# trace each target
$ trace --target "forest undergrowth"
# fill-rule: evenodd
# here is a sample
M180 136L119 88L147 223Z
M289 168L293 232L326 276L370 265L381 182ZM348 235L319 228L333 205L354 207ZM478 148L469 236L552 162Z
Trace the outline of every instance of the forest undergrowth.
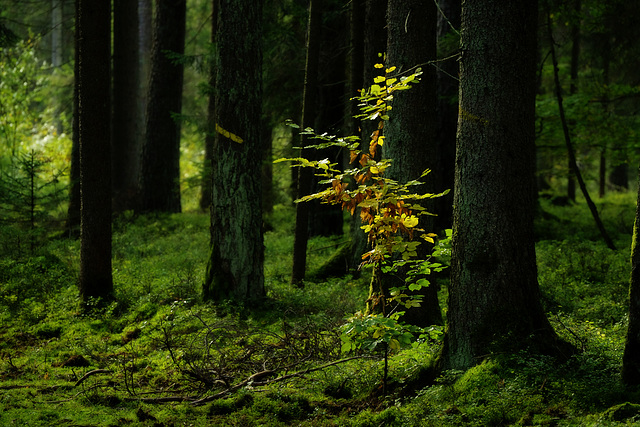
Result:
M640 422L640 392L622 386L619 374L626 330L630 243L634 214L635 194L608 194L597 206L618 250L612 252L602 241L584 202L558 207L542 197L536 222L538 271L545 309L559 334L578 348L578 353L566 362L523 353L493 355L480 365L466 372L448 371L428 382L425 374L439 352L438 341L423 341L390 357L387 395L382 394L383 357L377 353L341 354L340 325L364 304L369 288L366 274L306 282L303 289L290 286L293 207L277 205L269 221L273 229L265 234L265 274L268 299L258 306L202 303L200 293L208 254L209 218L207 214L190 213L167 216L121 216L114 225L113 256L115 302L88 315L81 314L77 300L78 242L51 235L33 250L19 231L2 226L0 253L0 425L120 426L125 425L174 426L291 425L314 426L379 426L632 425ZM309 270L316 270L344 242L344 238L316 237L309 244ZM446 317L446 279L437 283Z

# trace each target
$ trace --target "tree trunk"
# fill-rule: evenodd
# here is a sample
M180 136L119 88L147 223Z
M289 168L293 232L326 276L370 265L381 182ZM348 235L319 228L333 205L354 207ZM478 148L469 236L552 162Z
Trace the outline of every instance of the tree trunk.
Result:
M612 171L609 175L609 182L614 191L625 191L629 189L628 176L628 164L626 161L626 156L622 147L618 147L618 151L614 152L617 154L617 164L612 167Z
M438 159L436 163L438 165L433 171L441 185L441 190L450 188L451 192L435 201L435 212L438 216L434 219L436 232L452 227L453 196L455 161L455 154L458 108L458 86L459 64L457 58L453 57L440 63L437 72L437 114L438 126L436 135ZM456 54L459 44L459 36L461 7L460 0L439 0L439 7L442 12L438 14L437 32L440 57L449 57Z
M63 62L63 0L51 0L51 65L54 69L60 67ZM61 106L58 100L56 102L56 112L54 121L58 134L63 133L62 123L59 118L61 111Z
M363 87L369 87L373 84L373 80L376 70L373 65L384 62L384 58L378 55L386 51L387 38L386 23L387 0L369 0L365 2L364 31L364 42L363 51L364 55L363 78ZM362 261L362 254L367 251L367 237L360 227L362 224L358 210L352 217L352 221L350 226L351 238L351 244L353 252L350 264L351 269L357 270ZM370 121L360 121L362 144L361 148L364 152L368 149L371 134L375 131L378 122Z
M622 381L628 385L640 385L640 237L639 233L640 221L640 187L639 185L631 251L631 272L629 298L629 319L625 347L623 355L622 376Z
M109 2L97 2L89 0L76 0L76 48L78 52L78 70L79 132L81 211L81 237L79 290L82 303L86 306L94 298L99 298L105 301L113 298L113 287L111 265L111 181L110 158L110 122L111 114L110 97L111 11Z
M114 0L113 63L113 108L112 143L113 208L115 212L137 209L140 156L141 148L138 127L139 123L144 123L139 115L138 100L140 68L139 55L138 2L129 0Z
M536 67L537 1L496 3L490 0L464 1L462 8L462 50L460 80L460 109L456 160L451 278L449 293L448 326L439 366L445 369L467 369L495 352L527 350L557 354L567 345L560 341L546 318L542 308L537 280L533 227L534 203L534 162L535 156L534 113Z
M72 238L79 237L80 225L81 196L80 191L80 164L79 121L79 67L80 59L77 38L76 43L74 66L73 108L72 127L72 143L70 160L69 185L69 201L67 211L67 216L65 226L65 234ZM78 7L76 4L76 15Z
M574 9L575 15L571 27L571 37L572 43L570 69L570 95L575 95L577 92L577 84L579 67L580 47L580 31L581 27L580 23L581 17L581 0L574 0ZM570 200L575 201L576 193L576 189L575 182L572 170L572 166L569 158L568 184L567 191L567 195Z
M609 98L610 72L611 58L611 42L608 34L601 34L603 46L602 55L603 81L604 92L602 105L604 114L607 119L610 119L611 114L611 104ZM600 154L599 181L599 196L600 198L604 197L606 189L607 165L607 151L609 150L608 141L603 141Z
M260 164L262 159L261 126L262 92L262 1L250 0L220 0L217 16L217 33L216 120L217 130L214 149L212 214L211 219L212 247L203 290L203 298L219 301L230 298L252 302L265 296L263 268L264 254L262 220Z
M309 0L309 17L307 35L307 49L301 125L302 129L312 126L316 113L318 61L320 42L320 29L322 13L322 0ZM297 203L296 210L293 256L293 263L291 283L302 288L306 270L306 257L309 227L309 213L310 207L308 203ZM297 194L298 198L312 193L313 171L309 168L299 168ZM315 156L314 150L302 148L301 157L310 159ZM305 135L301 135L301 147L305 147L308 143Z
M350 45L349 68L349 98L355 97L359 90L363 88L364 58L364 34L365 0L352 0L350 6ZM360 113L357 103L353 101L349 101L349 122L348 135L359 135L362 121L354 117Z
M438 158L436 138L436 72L434 67L426 66L423 71L420 84L414 85L412 89L394 97L389 120L385 127L385 142L383 146L383 155L394 161L385 176L402 183L419 178L426 169L434 170L440 166L434 160ZM398 75L417 65L436 59L436 8L434 3L420 0L389 0L387 19L387 66L396 66ZM423 296L422 307L407 310L403 320L416 325L423 326L443 323L438 300L436 283L432 280L431 285L420 292ZM426 184L413 189L418 193L437 192L440 184L436 179L437 174L430 174L425 179ZM421 216L420 227L431 233L434 226L433 216ZM418 248L419 259L427 259L432 248L425 241ZM434 203L426 203L422 205L430 212L434 213ZM401 283L391 284L396 286L404 283L404 275L400 271L399 278ZM382 280L388 283L391 279L387 277Z
M335 6L324 9L322 18L319 53L317 114L311 126L321 133L327 132L334 135L340 134L344 121L345 84L346 54L347 45L343 47L343 41L347 38L345 16L342 10L342 6ZM311 236L330 236L343 235L343 213L338 205L323 204L315 200L310 211L309 232ZM331 147L314 153L314 158L321 159L326 158L341 165L344 152L337 147ZM319 191L318 179L314 177L313 191Z
M146 136L142 149L142 161L140 178L141 208L142 212L166 212L175 213L181 211L180 188L180 119L176 116L181 113L182 101L183 65L179 62L180 58L172 58L171 55L183 55L185 38L186 0L166 0L156 3L151 66L146 124Z
M209 79L208 84L209 86L207 112L208 127L204 142L205 146L204 161L202 172L201 194L199 204L201 211L206 211L210 209L212 202L212 170L214 159L213 154L213 150L215 139L215 95L216 67L213 60L209 67ZM213 46L215 46L217 29L217 19L215 19L218 8L218 0L212 0L212 11L211 42L212 50L209 54L214 55Z
M151 62L152 37L153 23L152 14L153 16L152 0L137 0L138 4L138 48L139 72L138 105L138 116L140 119L140 123L137 127L138 131L137 139L141 149L146 137L146 132L147 110ZM138 168L142 167L140 158ZM140 191L138 182L137 186L138 192Z
M63 48L62 44L63 14L63 0L51 0L51 64L53 68L61 66L63 61L62 56Z

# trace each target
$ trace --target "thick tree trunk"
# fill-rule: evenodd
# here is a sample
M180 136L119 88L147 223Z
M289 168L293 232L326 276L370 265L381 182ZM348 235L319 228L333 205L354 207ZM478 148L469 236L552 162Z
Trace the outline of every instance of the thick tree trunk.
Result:
M217 130L214 149L212 214L211 219L212 247L203 290L204 299L222 300L230 298L252 302L265 296L263 268L264 254L262 220L260 164L262 159L261 126L262 92L262 1L250 0L220 0L217 16L217 34L216 119Z
M76 0L76 47L78 51L78 66L79 134L81 210L81 237L79 290L82 303L86 305L94 298L100 298L104 301L113 298L113 287L111 265L111 181L110 158L110 120L111 116L110 93L111 16L110 3L87 0Z
M437 123L436 118L436 73L434 67L424 67L421 82L410 90L394 97L389 120L385 127L385 142L383 146L383 156L394 160L385 176L402 183L419 178L426 169L434 170L440 166L434 161L438 158L436 138ZM420 64L424 64L436 58L436 8L434 3L417 0L389 0L387 19L387 66L396 66L398 75ZM422 307L407 310L404 320L417 325L424 326L443 323L438 301L436 284L432 279L432 284L420 292L423 296ZM424 179L426 184L413 189L419 193L438 192L437 174L430 174ZM420 219L420 227L431 233L434 225L433 217L424 215ZM426 259L432 248L424 241L418 248L419 258ZM429 212L434 212L434 203L422 203ZM404 283L403 273L400 278ZM388 282L390 277L382 280Z
M170 54L184 55L186 8L186 0L164 0L156 4L151 66L146 124L146 136L142 149L142 161L140 178L141 208L142 212L168 212L173 213L181 211L179 162L180 156L180 119L175 116L181 113L182 101L183 65L178 63Z
M113 108L112 143L113 208L116 213L137 208L140 158L141 148L138 127L143 118L139 116L138 99L140 69L139 55L138 2L129 0L114 0L113 63Z
M542 308L537 278L533 229L534 201L534 118L537 16L537 1L496 3L490 0L466 0L462 6L462 42L460 107L456 163L453 221L454 229L447 332L440 362L443 369L467 369L493 353L526 349L556 354L564 347L547 320Z

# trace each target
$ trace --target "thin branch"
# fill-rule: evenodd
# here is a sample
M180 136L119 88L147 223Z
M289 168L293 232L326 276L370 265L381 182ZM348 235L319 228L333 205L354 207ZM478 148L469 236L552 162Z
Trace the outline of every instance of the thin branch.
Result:
M354 356L337 360L319 366L298 371L294 373L284 375L271 379L262 380L274 375L277 371L267 370L252 374L244 380L224 390L212 395L200 398L184 396L171 396L155 398L130 398L126 400L155 404L174 402L188 402L194 405L201 405L224 397L246 386L257 387L268 385L298 377L333 366L357 359L366 358L372 356Z
M112 373L112 371L105 369L96 369L88 372L74 384L74 387L77 387L90 377L97 374L104 373Z

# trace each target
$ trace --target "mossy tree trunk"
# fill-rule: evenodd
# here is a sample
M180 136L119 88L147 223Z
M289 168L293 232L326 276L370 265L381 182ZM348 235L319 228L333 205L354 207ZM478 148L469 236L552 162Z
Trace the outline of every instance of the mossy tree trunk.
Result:
M420 178L421 174L427 169L433 170L439 167L436 163L437 153L436 132L437 128L436 111L436 72L434 67L424 66L420 84L414 85L411 90L401 93L394 97L389 120L385 127L385 142L383 146L383 156L394 160L385 176L401 183ZM407 71L419 64L424 64L436 58L436 3L417 0L389 0L387 18L387 66L396 66L398 74ZM422 307L407 310L405 320L418 325L440 324L442 320L435 283L421 290L423 300ZM421 193L441 191L436 178L438 174L430 174L424 180L426 184L419 187L414 187L415 191ZM420 219L420 227L432 233L434 225L433 217L424 215ZM425 260L432 248L424 241L418 248L420 257ZM393 278L387 277L382 280L391 285L403 285L405 272L399 272L399 283L393 284ZM434 212L434 203L422 203L430 212Z
M111 255L111 196L110 139L111 105L110 98L111 22L111 8L109 2L96 2L89 0L76 0L76 44L78 64L77 70L79 151L81 208L80 213L80 223L81 235L79 289L81 303L86 305L94 298L100 298L103 302L113 298L113 289Z
M543 311L537 277L533 229L535 176L534 113L536 66L537 1L496 3L490 0L466 1L462 3L460 103L455 179L451 280L449 291L448 326L439 365L445 369L467 369L493 353L525 349L555 354L570 351L570 347L558 339Z
M263 268L264 252L262 223L261 178L262 145L261 140L262 78L262 1L250 0L220 0L217 12L217 30L216 125L225 131L217 132L214 145L214 161L212 169L213 189L211 223L212 248L203 290L203 298L215 300L232 299L246 301L255 301L265 296Z
M627 334L623 357L622 376L622 380L629 385L640 385L640 244L639 230L640 224L640 187L638 190L638 201L636 209L631 252L631 273L629 297L629 318Z

